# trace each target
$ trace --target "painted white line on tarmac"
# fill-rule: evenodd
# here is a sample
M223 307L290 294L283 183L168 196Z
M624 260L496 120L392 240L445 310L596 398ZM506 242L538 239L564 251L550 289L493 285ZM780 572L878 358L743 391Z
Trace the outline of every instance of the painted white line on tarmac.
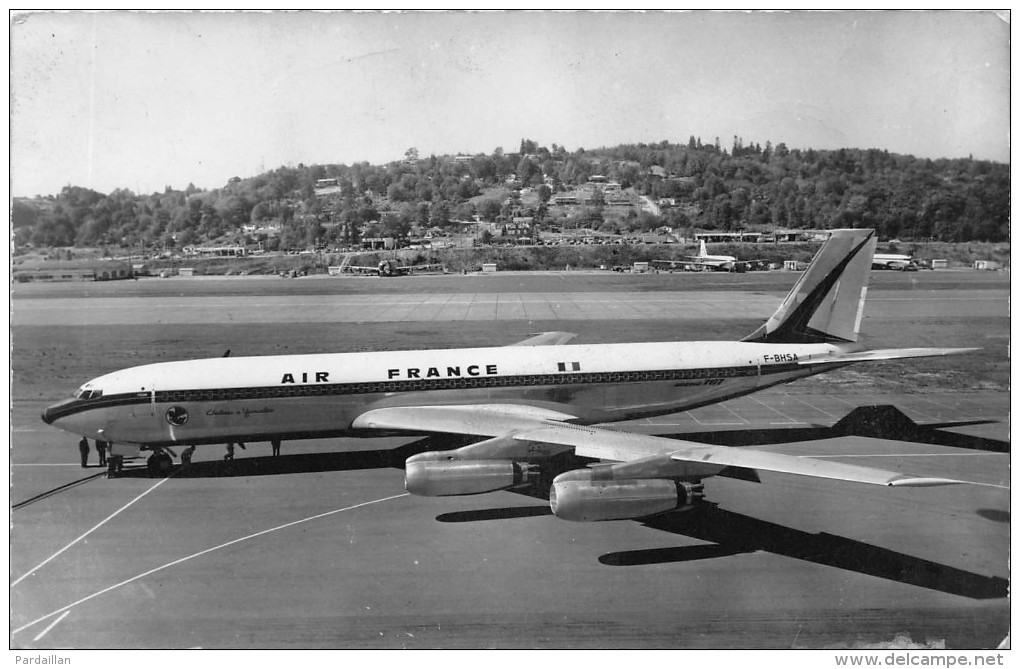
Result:
M70 610L66 611L59 617L54 621L35 637L33 639L34 642L39 640L43 637L53 628L60 622L68 615L70 614Z
M703 423L690 411L683 412L696 423L700 426L701 425L705 425L705 423Z
M869 296L867 301L923 301L928 300L949 301L1004 301L1006 297L983 297L979 296L967 297L949 297L927 296L915 297L877 297L873 298Z
M839 417L806 401L795 395L791 395L786 392L785 396L801 403L807 406L812 409L820 412L830 417L835 419L839 418Z
M749 424L749 421L744 417L739 414L731 408L724 402L719 404L720 407L725 409L731 413L737 418L745 425Z
M10 587L12 588L29 576L80 541L112 519L171 478L180 470L178 469L171 475L159 481L133 499L65 546L42 562L11 583Z
M16 629L11 633L16 634L41 622L106 593L158 572L207 554L266 534L332 515L360 508L371 505L406 497L411 493L405 493L400 494L369 501L338 509L318 514L299 520L290 522L251 534L232 540L178 559L147 571L91 594L32 621Z
M775 408L766 404L756 397L751 397L751 399L766 408L783 417L787 421L783 422L773 422L769 424L805 424L802 421L798 421Z
M987 452L973 452L969 453L922 453L864 454L857 453L853 454L799 455L798 457L815 459L830 458L861 458L884 457L963 457L986 456L1005 456L1005 453Z

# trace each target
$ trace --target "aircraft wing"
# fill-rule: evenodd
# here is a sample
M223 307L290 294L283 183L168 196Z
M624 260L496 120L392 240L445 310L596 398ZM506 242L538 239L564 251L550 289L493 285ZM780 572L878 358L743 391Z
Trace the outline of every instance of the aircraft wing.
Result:
M557 411L525 405L480 405L395 407L373 409L354 420L353 428L403 430L416 433L433 432L498 437L507 442L539 442L572 447L578 456L622 462L643 461L642 478L669 478L677 475L678 466L688 463L697 465L699 469L720 471L728 466L877 485L917 487L966 483L951 479L912 476L898 472L752 449L711 445L619 431L605 428L566 423L572 416ZM488 457L499 457L495 452Z
M549 332L539 333L527 339L508 345L511 346L531 346L554 345L560 345L565 344L578 336L577 334L568 332Z

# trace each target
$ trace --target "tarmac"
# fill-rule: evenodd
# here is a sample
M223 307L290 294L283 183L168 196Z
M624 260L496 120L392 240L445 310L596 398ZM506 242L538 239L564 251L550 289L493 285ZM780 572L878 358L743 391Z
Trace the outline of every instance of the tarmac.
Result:
M724 293L715 291L562 293L558 292L511 292L448 294L339 294L324 300L322 296L215 296L150 298L132 297L91 298L84 310L78 297L20 301L12 316L12 325L58 326L227 323L317 323L624 320L709 319L766 319L776 310L782 296L736 290ZM884 291L866 300L867 316L912 319L971 318L1008 310L1008 290L966 290L918 291Z
M976 387L964 391L880 392L851 383L856 377L792 384L689 412L620 425L626 429L968 480L975 485L899 490L761 473L761 481L709 478L702 509L640 521L570 523L551 516L546 500L512 492L453 498L414 498L403 492L402 460L411 453L452 444L419 444L407 439L319 440L285 443L281 457L271 457L269 444L252 443L228 464L217 446L200 447L191 466L163 479L148 479L137 462L120 479L108 480L98 467L80 468L74 438L40 422L41 407L74 389L62 379L27 380L15 365L12 419L11 648L848 648L889 645L904 634L920 647L995 648L1009 632L1009 391ZM462 329L501 327L526 331L532 321L570 331L627 321L623 334L722 321L725 328L769 315L781 296L774 291L597 291L397 292L390 288L378 295L244 295L39 297L16 299L12 316L15 356L24 337L61 336L78 328L104 333L126 326L140 342L163 327L159 357L195 358L194 343L177 335L223 327L259 334L261 326L344 333L344 349L370 348L372 340L351 341L359 323L410 324L388 332L387 346L447 346L426 324L463 323ZM991 324L981 335L992 343L1008 333L1007 292L994 286L920 290L888 286L869 297L867 313L879 331L908 330L929 346L932 335L973 318ZM117 364L114 341L94 354ZM967 334L953 334L947 345L966 345Z

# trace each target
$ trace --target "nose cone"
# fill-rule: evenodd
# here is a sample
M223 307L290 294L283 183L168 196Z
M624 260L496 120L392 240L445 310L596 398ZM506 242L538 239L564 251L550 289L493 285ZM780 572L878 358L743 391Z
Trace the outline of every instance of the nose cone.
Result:
M50 406L45 409L42 414L42 420L48 424L52 424L58 419L64 416L68 415L70 406L77 401L73 399L67 399Z

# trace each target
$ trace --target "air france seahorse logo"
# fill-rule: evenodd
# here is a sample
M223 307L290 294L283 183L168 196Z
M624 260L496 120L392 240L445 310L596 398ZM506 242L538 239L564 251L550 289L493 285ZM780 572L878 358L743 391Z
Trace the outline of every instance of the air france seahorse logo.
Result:
M187 423L189 419L189 415L186 409L180 406L172 406L166 411L165 418L168 423L173 426L182 426Z

